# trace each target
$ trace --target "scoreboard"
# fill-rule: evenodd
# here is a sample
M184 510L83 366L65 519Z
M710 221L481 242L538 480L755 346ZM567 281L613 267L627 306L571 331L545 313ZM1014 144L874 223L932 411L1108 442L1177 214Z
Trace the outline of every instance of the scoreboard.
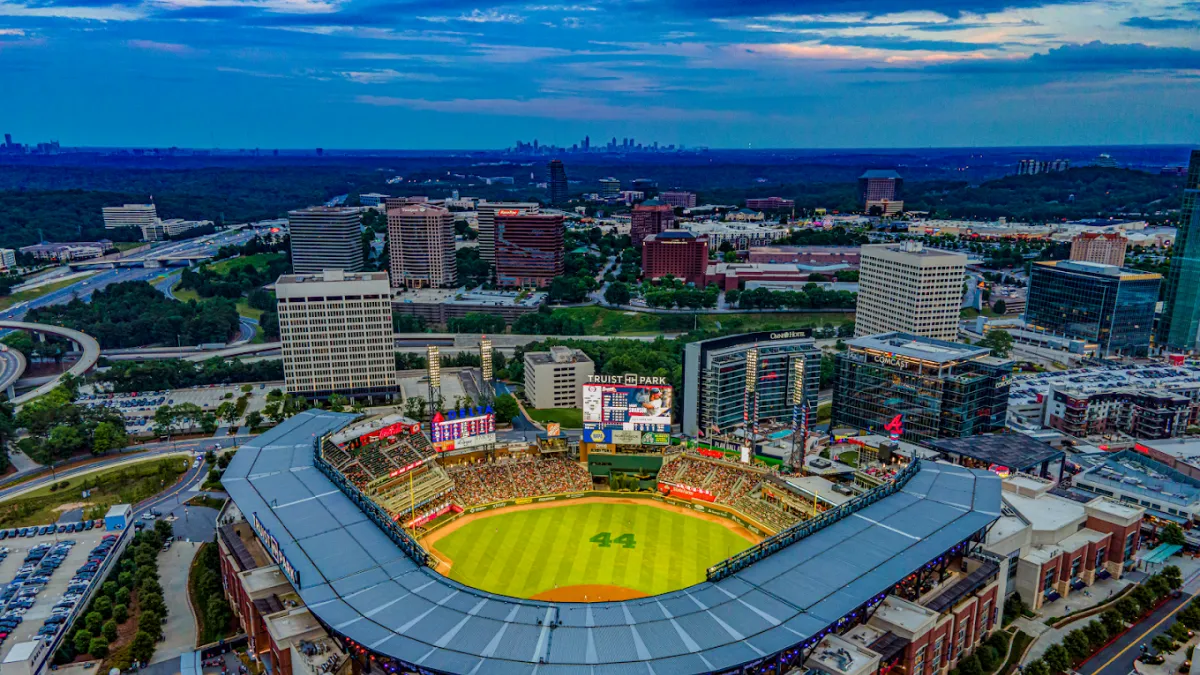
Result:
M592 442L625 445L652 444L656 445L669 443L673 399L672 387L666 385L652 386L640 385L588 383L583 386L583 397L582 410L585 433L584 438Z
M489 406L485 411L480 409L456 411L450 411L444 414L438 412L432 420L430 437L436 451L443 452L495 444L496 440L495 417Z

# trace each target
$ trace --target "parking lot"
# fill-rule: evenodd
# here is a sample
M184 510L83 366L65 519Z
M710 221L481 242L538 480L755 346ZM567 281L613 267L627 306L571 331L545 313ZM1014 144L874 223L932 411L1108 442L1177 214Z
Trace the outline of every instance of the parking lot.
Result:
M0 550L7 549L7 555L0 565L0 582L6 590L17 576L31 550L43 544L49 544L49 551L70 541L76 542L67 551L58 568L48 572L49 581L32 597L34 603L24 611L21 622L4 638L0 651L0 660L7 655L13 645L34 639L46 620L52 616L56 605L62 603L77 569L84 566L94 548L101 543L104 536L110 534L101 527L74 533L58 533L18 538L6 538L0 542ZM8 616L15 615L14 600L10 599L4 603ZM35 570L27 581L27 587L36 586L31 580L41 572ZM11 597L19 598L21 592L18 587ZM111 549L105 558L112 555Z
M96 391L94 387L81 387L78 403L91 408L106 406L118 410L125 419L127 429L132 433L149 432L153 427L153 415L158 408L165 405L196 404L206 411L214 411L224 402L234 403L247 392L241 391L245 385L224 385L202 386L183 389L128 393L111 393ZM253 383L245 412L261 411L265 407L267 394L274 389L284 390L284 382Z

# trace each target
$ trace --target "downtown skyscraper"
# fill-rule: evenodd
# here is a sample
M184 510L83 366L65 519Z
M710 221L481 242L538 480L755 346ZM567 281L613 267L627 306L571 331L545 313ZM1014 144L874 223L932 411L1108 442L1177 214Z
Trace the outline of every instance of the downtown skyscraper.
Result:
M549 203L553 205L560 205L566 203L568 199L568 180L564 165L561 160L555 159L548 163L548 181Z
M1180 220L1175 241L1172 250L1171 265L1167 279L1164 311L1159 321L1158 346L1175 351L1200 352L1200 150L1193 150L1185 183Z

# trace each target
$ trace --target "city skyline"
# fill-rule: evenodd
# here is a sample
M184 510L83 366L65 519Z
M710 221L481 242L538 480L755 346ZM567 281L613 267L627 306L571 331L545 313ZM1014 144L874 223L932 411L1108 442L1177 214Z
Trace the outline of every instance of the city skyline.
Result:
M1186 143L1200 136L1200 94L1189 74L1200 68L1200 5L1162 0L1123 5L1090 1L1049 4L1019 0L977 0L961 6L931 1L906 3L902 8L859 0L853 3L674 3L653 14L641 3L610 1L577 4L473 3L377 3L361 0L118 0L108 5L61 0L0 2L0 49L6 62L5 89L26 93L0 117L0 125L26 141L55 138L69 146L498 148L526 138L567 147L584 136L652 138L665 145L725 147L884 147Z

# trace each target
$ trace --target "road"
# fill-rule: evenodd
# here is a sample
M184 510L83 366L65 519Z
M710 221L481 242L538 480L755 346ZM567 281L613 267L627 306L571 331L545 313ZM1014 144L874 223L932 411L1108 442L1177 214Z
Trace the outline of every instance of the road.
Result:
M1149 616L1129 629L1125 634L1102 650L1076 670L1083 675L1128 675L1135 672L1134 662L1141 652L1141 645L1149 646L1154 637L1163 633L1173 624L1175 615L1182 609L1200 592L1200 571L1184 581L1182 597L1170 599Z
M8 349L0 352L0 391L3 391L20 379L26 368L27 362L23 354L15 349Z
M237 445L248 439L250 435L241 435L215 438L192 439L169 442L152 443L126 448L126 451L89 464L48 474L19 484L0 489L0 500L7 499L56 481L132 460L148 459L183 451L196 452L213 446L226 447ZM8 476L4 481L10 483L28 473L19 473Z

